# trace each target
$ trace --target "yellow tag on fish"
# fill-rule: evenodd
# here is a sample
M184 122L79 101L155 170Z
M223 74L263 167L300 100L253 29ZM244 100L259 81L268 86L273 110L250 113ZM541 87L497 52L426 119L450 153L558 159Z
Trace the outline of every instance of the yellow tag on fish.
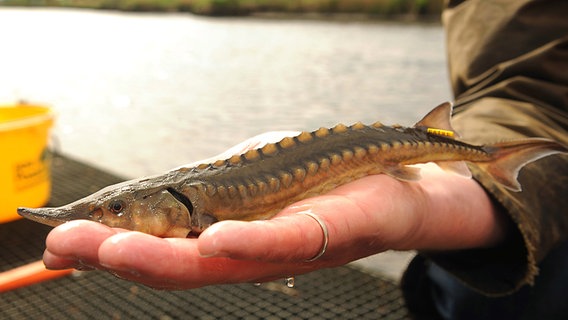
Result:
M454 137L455 133L453 131L441 129L433 128L427 128L427 132L433 134L437 135L450 137Z

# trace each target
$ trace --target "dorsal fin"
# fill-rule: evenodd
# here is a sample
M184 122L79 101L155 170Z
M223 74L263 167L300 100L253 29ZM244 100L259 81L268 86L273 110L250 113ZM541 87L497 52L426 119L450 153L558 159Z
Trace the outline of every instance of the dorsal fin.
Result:
M447 137L458 136L451 124L451 118L452 110L453 106L451 102L444 102L436 107L432 110L418 122L414 125L415 128L433 129L435 134L436 129L441 132L440 135L449 136ZM444 133L445 130L447 133Z

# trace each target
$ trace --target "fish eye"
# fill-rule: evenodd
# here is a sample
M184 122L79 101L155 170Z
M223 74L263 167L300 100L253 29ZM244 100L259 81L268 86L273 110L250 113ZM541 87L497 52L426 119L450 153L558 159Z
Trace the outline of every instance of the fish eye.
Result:
M109 205L109 210L114 213L117 214L121 213L125 208L126 206L125 202L121 200L113 200Z

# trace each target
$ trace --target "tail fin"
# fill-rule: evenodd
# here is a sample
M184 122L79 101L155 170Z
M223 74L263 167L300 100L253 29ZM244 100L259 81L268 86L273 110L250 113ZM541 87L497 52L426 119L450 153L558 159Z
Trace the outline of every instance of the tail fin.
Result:
M485 150L493 156L493 160L488 162L477 162L475 163L491 176L491 177L504 186L509 189L516 192L521 191L521 186L517 179L520 169L527 164L549 155L557 153L568 153L568 148L555 141L543 138L530 138L526 139L490 144L484 146Z

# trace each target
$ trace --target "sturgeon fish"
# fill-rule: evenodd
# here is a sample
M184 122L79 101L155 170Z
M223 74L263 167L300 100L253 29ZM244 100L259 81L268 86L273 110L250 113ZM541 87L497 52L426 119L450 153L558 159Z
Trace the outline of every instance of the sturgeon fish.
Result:
M330 129L324 128L311 132L303 132L293 137L287 137L278 142L221 160L190 167L181 167L160 175L132 180L107 187L89 196L64 206L52 208L19 208L18 213L25 218L51 226L56 226L70 220L85 219L99 222L109 226L139 231L162 237L182 237L198 234L213 223L224 220L250 220L269 219L287 206L302 199L324 193L340 185L368 175L383 173L403 181L414 181L420 179L419 169L408 165L434 162L442 167L472 177L464 162L474 163L481 167L503 186L514 191L520 191L521 187L517 180L518 172L525 164L555 153L567 153L568 148L555 141L542 138L533 138L483 145L472 145L458 140L450 122L452 103L446 102L435 108L412 127L386 126L379 122L369 125L359 123L349 126L340 124Z

